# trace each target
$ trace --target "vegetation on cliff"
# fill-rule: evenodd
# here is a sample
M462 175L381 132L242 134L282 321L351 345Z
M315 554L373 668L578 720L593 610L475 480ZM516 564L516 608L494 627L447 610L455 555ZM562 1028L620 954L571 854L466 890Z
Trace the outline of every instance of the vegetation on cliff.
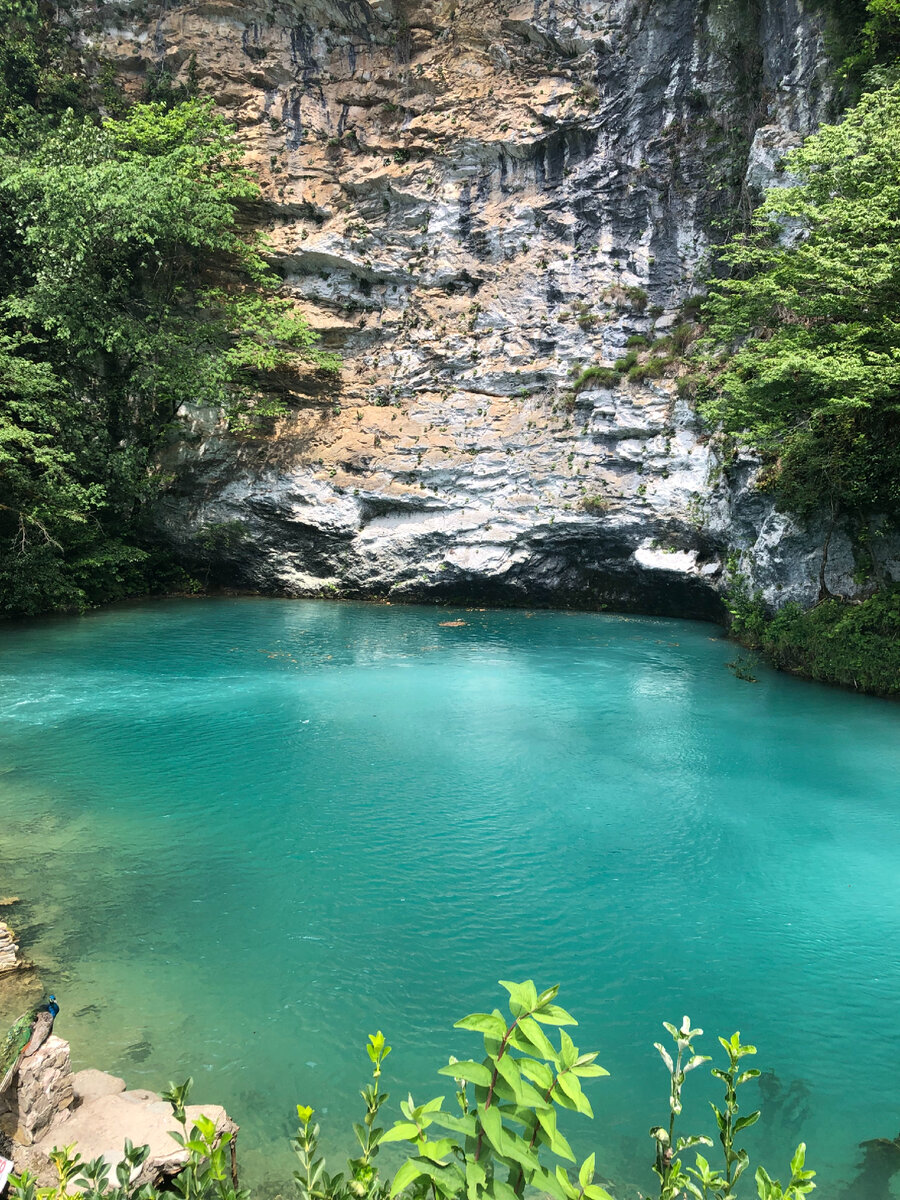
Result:
M829 596L806 611L794 603L786 604L774 614L768 612L761 599L750 594L744 579L735 579L728 600L731 632L746 646L761 651L774 666L820 681L883 696L900 696L900 586L887 586L877 590L860 602L850 603Z
M483 1035L485 1054L481 1061L450 1060L438 1073L454 1081L457 1112L445 1110L443 1094L417 1106L411 1095L400 1106L403 1118L386 1130L376 1123L389 1094L381 1090L382 1066L391 1049L380 1032L368 1038L373 1080L360 1092L365 1108L363 1122L353 1125L360 1152L348 1160L346 1173L329 1174L319 1150L320 1130L311 1107L298 1104L299 1129L293 1144L300 1165L293 1178L299 1200L394 1200L519 1200L537 1192L553 1200L613 1200L597 1177L596 1155L592 1153L579 1165L558 1121L566 1111L594 1117L582 1083L609 1073L596 1062L597 1052L582 1053L563 1027L556 1042L553 1029L578 1023L556 1003L558 986L538 992L531 979L521 983L501 982L509 994L509 1017L498 1010L466 1016L455 1027ZM689 1195L697 1200L734 1200L737 1183L752 1164L741 1135L760 1119L760 1110L742 1113L744 1088L761 1074L743 1061L756 1054L756 1047L742 1043L739 1032L718 1040L726 1055L722 1066L710 1071L723 1089L722 1107L712 1103L721 1162L712 1165L697 1149L715 1146L710 1135L684 1133L680 1127L686 1076L711 1061L694 1046L703 1033L685 1016L680 1025L664 1022L668 1042L655 1044L669 1080L664 1122L650 1130L659 1200ZM40 1189L28 1171L11 1180L14 1200L63 1200L72 1193L90 1200L158 1200L164 1193L137 1181L149 1148L127 1145L113 1185L104 1159L84 1163L71 1146L53 1153L59 1186ZM186 1126L187 1082L166 1093L183 1133L173 1135L187 1151L186 1168L171 1182L172 1192L186 1200L248 1200L249 1192L238 1187L227 1152L232 1135L216 1140L214 1123L203 1117L191 1131ZM798 1145L784 1186L758 1165L754 1176L759 1200L800 1200L815 1189L814 1172L805 1167L805 1144ZM409 1148L392 1179L382 1178L376 1161L382 1145L407 1142Z
M822 679L885 694L900 692L900 618L897 589L882 589L877 542L900 518L900 330L895 303L900 285L900 88L894 63L900 50L900 1L872 0L855 14L856 32L844 45L843 75L870 88L837 124L824 126L784 160L788 186L769 189L748 230L732 237L720 253L721 277L713 282L703 313L707 333L701 345L700 409L711 422L759 451L765 463L758 482L800 519L825 516L845 522L855 535L859 579L871 583L873 594L859 606L828 594L823 577L821 603L809 613L790 605L774 616L740 586L732 590L733 629L750 645L764 649L776 664Z
M865 95L840 124L824 127L786 158L786 170L798 180L795 186L770 189L749 233L733 239L722 254L731 274L714 286L705 309L709 323L707 392L701 407L707 416L733 434L749 439L769 459L768 482L792 510L805 514L824 507L861 517L870 512L900 514L900 332L895 318L900 267L900 84Z
M213 113L211 102L191 98L123 107L120 116L103 118L86 103L63 40L32 0L0 0L0 488L0 608L17 614L78 607L147 590L170 570L141 527L142 506L155 487L153 458L185 404L216 405L240 428L281 413L292 376L303 364L333 371L334 359L320 352L305 321L277 291L279 281L266 265L262 237L243 227L240 214L260 193L228 125Z

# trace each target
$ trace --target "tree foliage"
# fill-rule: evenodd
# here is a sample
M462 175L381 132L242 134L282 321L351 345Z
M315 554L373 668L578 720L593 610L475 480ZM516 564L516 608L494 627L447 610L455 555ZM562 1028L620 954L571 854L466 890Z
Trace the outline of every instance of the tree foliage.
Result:
M704 313L709 328L705 344L706 385L701 407L708 418L757 446L770 459L769 482L792 508L802 512L826 507L853 514L900 512L900 327L896 306L900 274L900 84L865 95L840 124L825 126L785 159L792 186L769 189L749 234L733 238L722 254L731 275L713 285Z
M290 301L278 295L279 281L266 263L263 238L245 228L242 213L260 193L229 125L215 114L209 99L137 104L108 119L60 105L65 86L44 87L55 71L37 67L41 53L61 45L30 0L1 0L12 20L0 36L0 379L0 608L25 613L80 606L147 588L155 554L141 531L141 511L154 486L153 456L175 426L183 404L212 405L226 412L233 426L245 430L286 411L285 401L301 368L335 370L337 361L316 348L316 338Z

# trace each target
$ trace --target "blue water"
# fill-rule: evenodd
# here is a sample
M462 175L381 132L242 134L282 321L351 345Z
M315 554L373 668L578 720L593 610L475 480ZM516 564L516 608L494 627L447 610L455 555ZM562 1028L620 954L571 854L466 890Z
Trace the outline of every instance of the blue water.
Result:
M738 1027L781 1090L745 1144L783 1179L790 1149L804 1135L823 1196L879 1200L884 1191L855 1182L859 1142L900 1130L898 995L900 991L900 708L758 669L754 685L725 669L736 649L704 624L622 617L224 598L139 605L0 630L0 891L24 897L14 921L63 1005L57 1031L71 1040L77 1065L98 1065L149 1088L194 1075L196 1100L223 1102L241 1125L241 1156L248 1181L275 1187L293 1167L287 1142L297 1101L315 1105L337 1170L367 1071L365 1035L381 1027L395 1048L385 1070L392 1114L410 1089L418 1101L444 1089L435 1071L450 1054L478 1054L478 1038L449 1030L460 1015L503 1002L497 978L559 982L582 1049L596 1049L612 1076L589 1084L597 1119L570 1122L571 1138L626 1195L652 1187L650 1126L667 1120L666 1076L651 1043L685 1013L706 1030L701 1050ZM706 1070L690 1075L683 1131L709 1130ZM0 986L0 1019L11 1016L23 997Z

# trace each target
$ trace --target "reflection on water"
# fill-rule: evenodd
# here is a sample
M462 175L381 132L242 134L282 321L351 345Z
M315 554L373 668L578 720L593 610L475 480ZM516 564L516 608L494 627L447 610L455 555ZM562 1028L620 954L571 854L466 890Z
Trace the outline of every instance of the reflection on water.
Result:
M900 709L766 672L750 685L725 669L734 652L709 625L602 615L472 611L256 600L216 600L137 605L75 619L4 628L0 661L0 891L22 895L14 923L64 1006L57 1025L80 1065L98 1065L152 1089L193 1074L197 1099L223 1102L242 1126L241 1153L248 1179L275 1187L293 1169L288 1143L297 1101L316 1105L326 1142L346 1153L367 1069L365 1036L380 1027L395 1047L386 1069L391 1114L408 1090L422 1099L444 1088L435 1071L450 1054L477 1054L477 1042L450 1027L461 1014L499 1002L497 977L562 983L562 1000L579 1017L578 1041L612 1072L590 1087L596 1122L570 1122L575 1151L597 1150L599 1169L630 1193L651 1188L649 1127L666 1119L666 1083L653 1047L663 1021L687 1013L706 1030L705 1053L736 1028L758 1047L762 1077L745 1103L765 1110L745 1144L783 1182L792 1149L802 1135L824 1199L884 1200L896 1171L898 935ZM714 1080L690 1075L685 1131L707 1127ZM36 983L0 985L0 1019L15 1015Z

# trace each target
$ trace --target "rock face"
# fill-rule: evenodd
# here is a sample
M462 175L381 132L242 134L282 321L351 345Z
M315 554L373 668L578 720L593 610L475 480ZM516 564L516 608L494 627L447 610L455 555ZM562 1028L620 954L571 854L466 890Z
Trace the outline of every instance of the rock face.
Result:
M15 935L8 925L0 920L0 975L18 969L23 965L18 956L19 946L15 940Z
M148 79L192 77L231 116L265 191L258 215L285 285L345 364L340 382L312 378L290 417L263 439L233 438L209 411L186 413L186 435L169 450L162 468L172 477L156 518L188 558L229 581L277 592L609 605L682 615L715 616L727 556L774 605L786 597L814 603L824 588L856 595L850 542L841 529L799 528L755 490L753 462L724 463L670 377L575 393L573 378L622 357L629 338L663 336L683 322L680 306L702 279L712 231L779 178L780 157L825 115L829 97L821 12L796 0L522 0L215 0L151 10L102 8L80 19L81 36L135 95ZM897 570L896 545L881 566Z
M126 1137L136 1146L147 1145L151 1152L131 1184L160 1184L181 1170L187 1155L172 1139L170 1133L178 1130L170 1105L155 1093L144 1090L127 1091L125 1081L92 1068L72 1074L68 1042L52 1035L38 1052L21 1061L16 1085L0 1098L0 1130L11 1138L16 1170L32 1170L41 1185L55 1184L56 1176L48 1156L54 1148L73 1144L86 1162L102 1156L110 1165L112 1178L122 1157ZM202 1113L215 1123L217 1138L227 1131L236 1136L238 1128L220 1105L192 1106L185 1108L188 1131Z
M31 1146L43 1136L53 1123L57 1123L66 1117L74 1099L69 1044L60 1038L52 1034L37 1051L21 1060L16 1080L0 1098L0 1129L20 1145Z

